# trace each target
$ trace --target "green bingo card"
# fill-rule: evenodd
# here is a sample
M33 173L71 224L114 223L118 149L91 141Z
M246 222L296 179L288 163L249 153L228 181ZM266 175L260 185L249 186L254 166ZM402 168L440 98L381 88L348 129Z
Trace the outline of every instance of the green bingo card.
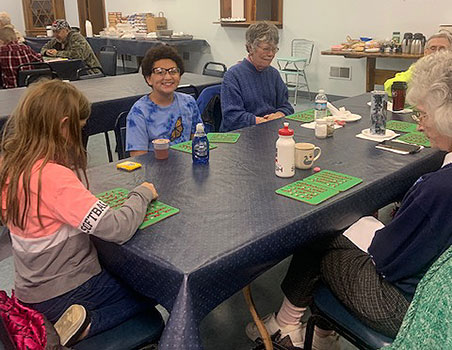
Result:
M362 182L362 179L348 175L336 172L329 170L323 170L306 178L303 181L311 183L333 189L341 192L349 189Z
M187 153L192 153L192 141L190 140L188 141L173 145L170 146L170 148ZM217 146L213 144L209 143L209 150L211 150L217 148Z
M209 140L209 142L216 143L236 143L241 135L238 133L209 133L208 132L207 137Z
M412 133L405 134L396 139L407 143L419 145L427 147L431 147L431 145L429 139L427 138L423 132L410 132Z
M314 117L315 111L314 109L310 109L308 110L307 110L300 112L287 116L286 115L286 119L293 120L301 122L310 122L314 121ZM332 115L329 111L328 109L327 111L327 115L330 116Z
M287 185L277 190L276 189L276 193L299 201L305 202L309 204L316 205L326 200L327 199L336 195L339 193L337 190L332 189L322 186L318 186L312 183L309 183L301 180Z
M417 127L417 124L408 122L393 120L391 120L387 122L386 127L388 129L396 131L405 132L415 132Z
M148 207L143 223L139 227L139 229L143 229L160 221L178 213L179 209L170 206L163 203L159 201L153 201ZM125 189L121 188L117 188L95 195L98 199L107 204L113 209L117 209L126 201L129 191Z

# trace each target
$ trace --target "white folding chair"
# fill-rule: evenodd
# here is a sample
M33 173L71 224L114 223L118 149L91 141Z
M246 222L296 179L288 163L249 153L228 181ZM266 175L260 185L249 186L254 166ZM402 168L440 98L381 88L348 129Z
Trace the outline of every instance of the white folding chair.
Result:
M314 46L314 42L306 39L293 39L291 46L291 57L277 57L277 62L280 73L284 75L285 82L289 90L294 92L294 105L296 105L298 92L301 88L306 87L310 100L310 92L305 69L310 64ZM291 76L295 78L292 81L290 78Z

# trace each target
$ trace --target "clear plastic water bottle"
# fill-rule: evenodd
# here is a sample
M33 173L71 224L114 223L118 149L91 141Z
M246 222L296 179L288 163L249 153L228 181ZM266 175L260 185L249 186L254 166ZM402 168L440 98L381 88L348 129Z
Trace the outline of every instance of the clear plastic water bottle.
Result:
M320 119L327 117L327 101L328 103L327 97L323 89L320 89L318 93L315 98L315 120Z
M194 164L207 164L209 161L209 142L206 134L204 130L204 126L202 123L198 123L196 127L196 131L194 137L192 141L192 158Z

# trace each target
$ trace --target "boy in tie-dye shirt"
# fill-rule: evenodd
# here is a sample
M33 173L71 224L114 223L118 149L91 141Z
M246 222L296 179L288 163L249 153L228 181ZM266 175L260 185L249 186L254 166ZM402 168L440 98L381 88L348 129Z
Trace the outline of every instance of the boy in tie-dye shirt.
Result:
M142 97L134 104L127 117L126 144L126 151L130 151L131 157L153 151L152 140L157 139L169 139L171 144L175 144L190 140L195 131L197 123L202 123L199 110L193 97L182 93L174 92L177 88L184 70L182 59L172 47L161 45L149 50L142 62L142 72L146 82L153 88L151 93Z

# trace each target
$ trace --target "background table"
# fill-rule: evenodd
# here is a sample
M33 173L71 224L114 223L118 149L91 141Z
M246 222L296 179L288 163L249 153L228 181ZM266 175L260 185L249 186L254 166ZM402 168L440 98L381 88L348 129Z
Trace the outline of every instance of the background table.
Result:
M209 48L209 45L206 40L201 39L185 40L144 40L128 39L91 37L87 39L94 51L96 53L100 51L101 47L109 45L116 47L119 55L131 55L140 57L144 57L147 50L161 44L167 44L173 46L182 51L197 51L201 52Z
M153 181L159 193L161 201L180 209L180 213L138 233L127 243L122 246L95 239L99 254L104 265L140 293L154 298L171 312L158 349L202 349L198 326L203 317L219 304L249 283L260 274L298 249L317 239L331 235L402 196L421 174L437 169L441 165L443 153L428 148L417 154L405 156L375 149L376 143L354 137L363 129L369 127L369 94L336 102L338 107L344 105L350 110L363 116L362 120L335 131L334 137L322 140L315 139L313 130L300 127L298 123L290 121L290 125L295 131L295 141L312 142L322 148L322 155L315 165L362 178L363 183L315 207L275 194L276 189L312 174L311 170L298 170L293 178L285 179L276 177L274 173L275 144L283 119L240 130L241 136L237 144L218 144L218 148L211 151L209 166L193 166L190 155L172 150L168 160L158 162L151 153L135 158L144 166L131 174L116 170L114 164L89 169L90 190L96 194L117 187L131 189L144 181Z
M84 93L92 104L92 110L91 115L84 130L87 136L108 131L113 130L115 121L120 112L129 110L135 101L152 90L145 82L141 73L131 74L107 77L71 82ZM178 90L184 92L190 92L190 86L194 86L197 90L199 94L205 87L222 83L222 78L207 76L191 73L184 73L182 77ZM26 88L9 89L0 90L0 119L5 120L12 112Z
M95 53L99 52L102 46L111 45L116 47L119 55L132 55L140 57L143 57L148 49L163 43L173 46L180 50L185 49L185 51L203 51L208 49L209 45L207 41L203 39L181 40L147 40L125 39L101 37L94 37L90 38L86 38ZM35 37L26 37L24 42L28 45L36 52L40 52L41 48L52 38L44 37L37 38Z
M346 58L366 58L366 93L374 90L374 84L383 85L386 80L396 76L394 75L400 71L394 70L388 70L376 69L376 58L388 58L407 59L416 60L424 56L421 54L412 54L390 53L380 53L353 52L337 51L328 50L320 52L323 55L327 55L342 56Z

